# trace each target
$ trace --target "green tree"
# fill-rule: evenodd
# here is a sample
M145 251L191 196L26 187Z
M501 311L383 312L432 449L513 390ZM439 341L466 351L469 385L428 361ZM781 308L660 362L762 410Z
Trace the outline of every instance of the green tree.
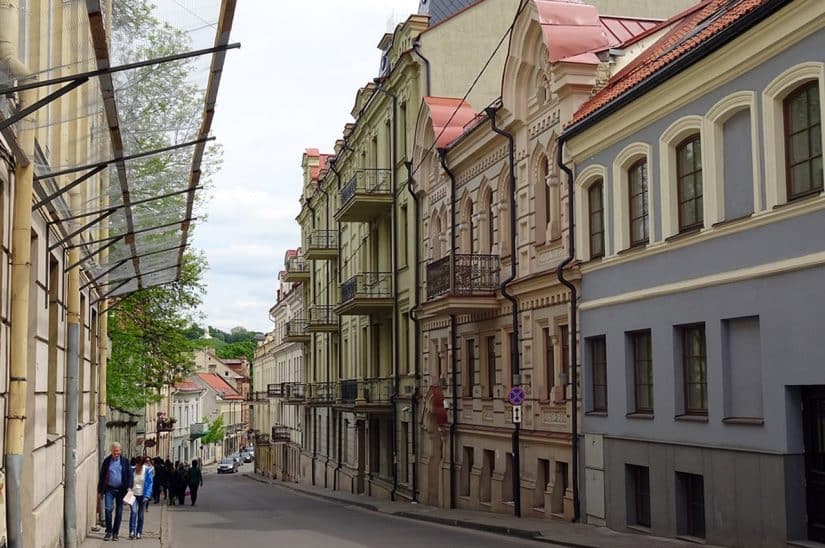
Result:
M222 416L218 416L214 420L210 422L204 417L204 421L209 423L206 433L202 436L201 441L202 444L211 444L223 442L225 435L225 430Z
M203 294L202 275L205 268L205 261L201 254L186 253L180 279L170 284L142 289L123 298L109 312L109 332L112 342L112 356L108 364L107 385L107 400L110 405L128 409L139 408L160 398L160 390L166 385L173 384L189 375L194 367L193 344L184 334L187 325L191 324L194 311L201 303Z
M250 364L254 357L254 353L257 346L256 342L249 340L243 340L245 341L233 342L221 347L216 347L216 355L222 359L235 359L245 357Z

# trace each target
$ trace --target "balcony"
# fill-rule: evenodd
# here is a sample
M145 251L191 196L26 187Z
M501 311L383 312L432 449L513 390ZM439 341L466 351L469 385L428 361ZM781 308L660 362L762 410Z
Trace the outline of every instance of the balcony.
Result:
M349 380L343 380L339 382L339 391L337 400L344 406L353 406L358 396L358 381L354 379Z
M392 185L392 174L390 169L366 169L357 172L340 190L340 205L335 214L335 220L339 222L367 222L389 213L393 204Z
M372 379L364 379L358 381L359 392L355 404L356 410L368 411L373 410L384 411L390 407L393 390L393 378L374 378Z
M299 282L308 281L310 278L310 272L308 263L303 256L289 257L285 264L284 282Z
M283 390L285 400L287 404L303 404L305 401L305 385L302 383L290 382L292 383L284 383Z
M330 332L338 332L338 319L333 306L329 305L313 305L309 307L309 317L306 329L307 333Z
M270 434L265 434L259 433L254 436L254 440L255 446L266 446L270 445Z
M207 423L194 423L190 425L190 431L189 435L191 441L199 438L203 436L207 433L208 427Z
M175 429L176 418L160 418L157 422L156 432L171 432Z
M338 255L338 233L334 230L314 230L308 235L306 247L304 251L304 257L308 260L334 260Z
M455 314L497 310L501 304L495 295L500 285L500 264L498 255L457 254L429 262L426 267L427 295L425 315L433 315L439 313Z
M326 406L332 403L335 399L335 390L338 384L329 382L319 382L308 385L308 391L306 400L308 404L316 406Z
M386 313L391 311L394 303L392 287L393 279L392 273L384 272L369 272L355 275L341 285L341 299L336 311L339 315L365 315Z
M267 398L279 398L284 396L283 387L283 383L277 383L273 384L267 384Z
M307 323L304 319L297 318L287 321L286 326L284 340L286 342L295 342L299 343L310 342L311 336L307 329Z
M284 443L292 441L288 427L279 425L272 427L271 439L273 443Z

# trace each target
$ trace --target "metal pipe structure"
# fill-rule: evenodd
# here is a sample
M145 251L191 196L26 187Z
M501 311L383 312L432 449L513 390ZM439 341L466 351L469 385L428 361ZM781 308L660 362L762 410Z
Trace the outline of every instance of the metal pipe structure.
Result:
M77 480L76 473L77 457L78 401L79 392L78 379L81 356L79 356L80 320L80 278L79 266L68 272L67 281L68 319L67 368L65 379L66 390L64 465L64 547L73 548L77 546L77 515L76 496ZM80 195L74 190L69 197L73 210L78 210L80 206ZM79 256L79 248L74 248L68 251L69 261L75 262Z
M452 412L453 419L450 426L450 509L457 508L456 499L456 472L455 457L457 440L456 435L458 417L457 348L458 341L456 316L450 313L451 355ZM450 256L451 272L455 272L456 246L456 183L454 175L447 165L447 149L438 148L441 166L450 179L451 220L450 239Z
M312 457L311 461L312 481L312 485L316 486L316 469L317 447L317 422L314 409L306 408L311 411L312 419ZM317 345L317 334L313 333L311 337L312 371L312 378L315 379L316 373L316 367L315 352ZM304 293L311 293L312 298L311 302L315 304L315 289L314 278L315 276L314 269L310 269L311 275L310 289ZM307 207L311 213L312 229L315 230L315 210L311 204L311 196L307 201ZM307 375L305 370L304 380L305 388L304 395L308 393L306 379Z
M431 96L431 79L430 62L420 51L421 44L419 35L413 43L412 47L414 54L420 58L423 62L425 67L425 86L426 96Z
M391 397L392 417L392 432L393 478L393 486L390 496L391 501L396 500L398 485L398 401L400 387L399 354L399 319L398 296L398 249L397 174L397 96L384 88L382 80L375 78L376 90L381 92L391 99L392 104L391 125L391 181L392 203L391 232L392 251L391 256L391 269L393 273L393 328L392 347L394 383Z
M407 189L413 202L413 216L415 220L414 233L414 264L413 305L409 312L409 316L415 327L414 334L414 390L411 401L412 423L412 431L411 450L413 458L412 479L412 502L417 503L418 483L417 441L418 433L418 399L420 395L420 337L417 313L419 304L420 288L420 258L418 208L418 198L416 193L412 162L406 160L405 165L408 175Z
M342 413L339 413L339 418L338 423L339 427L339 431L337 447L337 462L334 476L333 489L338 490L340 471L342 467L342 436L343 426ZM335 165L337 158L330 162L329 166L336 178L338 190L340 193L341 183L341 176ZM338 378L339 386L342 379L343 369L341 347L339 344L338 353ZM337 242L338 256L340 261L341 255L341 223L336 220L337 232ZM338 284L340 288L343 264L338 267ZM339 336L342 328L342 319L340 315L337 318ZM331 283L330 279L327 283Z
M484 111L490 121L492 131L508 139L509 149L509 177L511 185L510 200L510 234L511 272L507 279L501 282L500 288L502 295L512 303L512 322L513 326L512 339L510 344L512 371L512 386L521 386L520 365L519 303L517 299L507 291L507 285L517 277L516 220L516 191L514 138L512 134L498 127L496 123L497 108L489 107ZM520 423L515 422L512 437L513 463L513 483L514 513L515 517L521 517L520 468Z
M560 137L557 142L557 166L566 173L568 180L568 255L558 266L556 272L558 280L570 290L569 346L570 350L569 362L571 366L571 397L572 401L571 422L571 452L573 507L573 522L579 521L580 517L579 486L578 470L579 464L578 437L578 368L576 346L577 348L577 291L576 286L564 277L564 268L574 260L575 254L574 212L574 179L572 171L563 161L563 148L565 140Z
M36 121L37 114L33 113L19 123L20 130L17 137L21 157L16 159L12 222L10 356L8 383L8 401L6 410L5 451L6 481L6 522L9 548L24 548L22 475L23 471L27 408L28 341L31 258L31 241L34 168L33 162ZM15 2L2 2L0 6L0 62L7 67L11 76L19 80L27 79L36 80L30 70L19 57L17 47L19 43L19 13ZM38 94L30 89L19 94L19 105L21 109L36 102Z

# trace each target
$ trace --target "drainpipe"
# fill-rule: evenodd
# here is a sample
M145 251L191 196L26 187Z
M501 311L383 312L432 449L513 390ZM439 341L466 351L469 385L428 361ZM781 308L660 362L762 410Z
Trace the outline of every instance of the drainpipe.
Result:
M567 174L568 182L568 255L558 266L556 273L559 281L570 290L570 315L569 346L570 350L572 411L571 415L572 443L571 451L572 467L573 515L573 522L579 521L580 517L578 470L579 453L578 448L578 370L576 346L577 338L577 290L574 284L564 277L564 268L572 262L575 256L574 209L574 180L572 170L563 163L563 149L566 138L563 134L557 141L557 166Z
M33 164L36 119L37 113L33 113L19 124L18 143L24 156L16 159L12 222L12 241L11 274L12 295L10 333L10 354L8 400L6 411L5 454L6 478L6 519L9 548L22 548L24 543L22 499L24 495L21 483L26 425L27 391L29 304L30 292ZM17 47L19 40L19 11L13 0L3 0L0 4L0 60L9 70L12 77L21 80L29 78L34 79L29 68L19 58ZM24 91L19 94L20 107L24 108L37 100L37 91Z
M513 387L521 385L520 364L519 304L517 299L507 291L507 286L517 277L516 220L516 188L514 138L512 134L500 128L496 124L497 109L489 106L484 110L490 121L492 131L507 138L509 145L509 176L511 184L510 203L510 234L511 272L507 279L501 281L500 290L503 296L512 303L512 312L513 335L511 343L512 383ZM521 517L520 469L520 423L515 423L512 436L514 513L516 517Z
M417 446L418 426L418 399L420 395L420 363L418 358L420 354L420 341L418 312L420 289L420 258L418 208L418 202L413 174L412 161L405 161L408 177L407 189L411 197L413 205L413 216L415 220L414 233L414 274L413 293L414 303L409 312L409 316L415 327L414 334L414 392L412 396L411 407L413 421L412 426L412 454L413 458L412 479L412 502L417 504L418 480Z
M427 96L431 96L431 83L430 66L430 62L420 51L421 44L420 35L414 40L413 46L413 50L414 54L418 56L423 62L425 67L425 75L426 79L425 86Z
M399 319L398 296L398 242L397 185L397 96L384 88L383 83L380 79L375 79L376 89L390 98L392 103L391 130L391 177L392 207L391 232L392 249L391 258L393 277L393 330L392 345L393 367L393 392L391 396L392 420L392 426L391 430L393 463L392 461L393 486L390 496L391 501L395 501L398 488L398 400L400 387L399 354Z
M312 481L312 485L316 486L316 469L317 447L317 421L314 409L307 406L307 409L311 411L312 419L312 457L311 461ZM312 378L315 379L316 375L316 369L315 350L317 346L317 338L314 332L311 338L311 348ZM311 269L310 290L305 292L305 295L309 294L312 298L311 303L315 302L314 268ZM307 201L307 207L311 213L312 229L315 230L315 210L311 204L311 196ZM307 387L308 383L305 382L304 398L308 392ZM305 370L304 381L307 376Z
M327 467L330 456L331 438L331 430L330 426L331 418L331 407L328 407L326 417L326 462L324 468L324 487L328 489L328 480ZM327 350L326 353L326 382L328 387L330 387L331 367L332 335L326 332L325 337ZM326 214L324 220L324 233L326 238L329 232L329 223L330 207L329 196L326 189L319 183L318 190L323 193L326 206ZM331 269L330 261L328 259L325 263L326 271L326 285L325 292L326 308L329 312L331 303L330 291Z
M457 332L456 315L450 314L451 352L452 413L453 417L450 427L450 508L456 509L456 468L455 464L456 442L456 432L458 420L457 371ZM451 279L455 272L456 248L456 183L454 175L447 165L447 148L438 148L441 165L450 180L451 214L450 247L450 267Z
M334 475L333 489L338 491L340 473L342 466L342 443L341 432L342 434L343 413L339 413L339 433L337 443L337 462ZM341 223L336 220L337 234L337 252L338 260L341 261ZM343 370L342 353L341 347L339 344L338 355L338 374L337 374L339 386L342 379ZM341 176L335 165L336 160L331 161L329 165L336 178L338 190L340 194L341 182ZM339 314L337 318L339 337L342 330L342 319ZM338 286L340 287L343 264L338 267Z

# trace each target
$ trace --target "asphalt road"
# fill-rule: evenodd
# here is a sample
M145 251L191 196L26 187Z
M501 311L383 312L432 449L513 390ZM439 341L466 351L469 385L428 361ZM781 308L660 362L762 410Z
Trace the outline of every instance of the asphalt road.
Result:
M170 507L171 545L176 548L202 548L211 547L250 548L280 546L300 548L376 548L393 547L428 548L438 546L483 548L508 546L537 548L541 543L393 517L300 494L285 488L264 484L245 477L243 473L252 471L252 464L246 464L236 474L206 475L196 506Z

